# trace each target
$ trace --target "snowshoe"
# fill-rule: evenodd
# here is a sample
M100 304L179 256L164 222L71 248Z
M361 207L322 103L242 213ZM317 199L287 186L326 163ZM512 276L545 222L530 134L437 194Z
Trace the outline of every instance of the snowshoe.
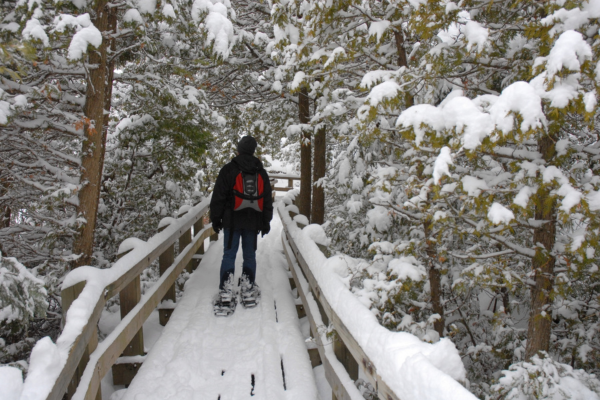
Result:
M213 302L214 312L215 316L228 316L234 313L237 303L237 294L233 288L233 278L231 277L225 284L223 290L222 288L215 297Z
M251 283L245 274L241 279L240 284L241 288L240 295L242 305L246 308L253 308L257 306L259 302L260 296L260 290L259 286L255 283Z

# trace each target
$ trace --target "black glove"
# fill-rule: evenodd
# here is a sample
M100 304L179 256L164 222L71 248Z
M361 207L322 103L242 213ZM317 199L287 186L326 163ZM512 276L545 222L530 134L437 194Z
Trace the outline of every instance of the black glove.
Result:
M216 234L220 234L218 233L223 229L222 222L213 222L213 223L212 227Z
M268 226L262 228L261 231L261 237L263 237L270 232L270 225L266 225Z

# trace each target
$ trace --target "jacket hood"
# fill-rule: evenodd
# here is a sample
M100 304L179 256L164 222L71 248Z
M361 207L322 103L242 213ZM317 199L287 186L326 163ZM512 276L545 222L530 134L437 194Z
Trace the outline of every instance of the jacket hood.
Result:
M257 173L264 168L262 162L257 158L252 155L246 154L240 154L231 161L236 164L243 172L248 173Z

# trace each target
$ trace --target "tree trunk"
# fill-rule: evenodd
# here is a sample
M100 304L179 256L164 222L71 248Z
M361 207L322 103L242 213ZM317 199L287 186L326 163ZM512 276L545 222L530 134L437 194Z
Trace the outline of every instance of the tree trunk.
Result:
M434 328L439 334L440 338L444 336L444 326L445 328L444 311L441 299L442 295L441 282L441 271L438 267L436 246L434 240L430 237L432 224L431 220L426 220L423 225L426 243L426 253L428 257L428 266L427 266L430 285L431 302L433 312L439 314L441 318L434 322Z
M299 199L299 205L298 205L300 213L310 219L311 213L312 165L311 159L312 155L311 137L311 133L304 129L301 138L301 178ZM309 124L309 104L308 89L305 85L299 93L299 119L301 124Z
M502 298L504 310L506 314L511 314L510 300L509 296L509 292L507 288L502 286L501 291Z
M408 59L404 45L405 41L403 33L400 27L400 30L394 30L395 41L398 53L398 64L401 68L403 66L408 68ZM409 92L405 92L406 107L411 107L414 103L414 98Z
M540 351L548 351L550 346L551 326L551 315L552 295L554 275L555 257L550 254L554 248L556 235L556 202L551 199L549 190L542 187L537 192L538 199L535 211L535 219L549 221L533 231L533 243L542 244L543 248L537 248L535 256L532 261L532 267L535 277L535 284L531 291L531 299L532 303L528 327L527 347L525 356L528 360ZM556 137L544 136L538 143L538 148L545 161L550 162L555 154L555 147Z
M4 209L0 208L0 229L10 227L11 217L11 208L8 206L3 206ZM7 255L3 247L1 241L0 243L0 255L6 257Z
M90 48L88 63L97 67L90 69L87 79L86 100L84 107L84 112L86 119L84 125L84 140L82 146L82 166L81 181L82 187L79 193L79 202L78 211L79 217L85 219L75 238L73 246L73 253L80 256L71 267L75 267L91 264L95 229L101 182L106 139L104 111L107 81L107 40L103 39L101 46L97 49ZM95 4L96 18L93 24L102 32L106 32L108 28L108 15L107 0L97 0Z
M12 212L10 207L8 206L4 206L4 210L3 211L0 215L0 229L2 228L6 228L10 227L11 218Z
M314 139L314 161L313 182L317 182L321 178L325 177L326 165L326 127L324 124L317 132ZM311 223L324 224L325 205L324 188L315 184L313 187L312 206L311 213L312 211Z
M104 121L104 127L108 126L110 116L109 113L111 109L112 101L112 95L114 72L116 60L117 59L113 58L116 51L116 38L111 38L107 45L108 49L107 54L107 82L105 92L104 106L106 111ZM116 7L110 7L108 14L108 31L113 34L117 34L118 8ZM104 142L106 142L107 129L104 129Z
M12 211L9 205L0 206L0 228L6 228L10 227L11 215ZM4 196L8 191L10 184L6 181L3 180L0 184L0 196Z
M107 43L107 75L105 91L104 106L105 111L104 114L104 126L102 143L106 144L107 134L107 128L109 123L111 106L112 106L112 94L114 74L116 59L112 58L116 51L116 40L113 36ZM108 11L108 32L115 34L117 33L118 13L118 7L110 7ZM102 151L102 159L100 164L103 168L105 157L105 151ZM101 181L103 177L102 171L100 177Z

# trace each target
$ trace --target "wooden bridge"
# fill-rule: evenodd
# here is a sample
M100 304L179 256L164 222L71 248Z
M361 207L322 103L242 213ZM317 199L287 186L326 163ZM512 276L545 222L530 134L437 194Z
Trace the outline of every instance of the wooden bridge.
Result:
M256 399L320 399L312 368L321 364L335 400L364 399L355 383L360 377L370 383L380 399L428 399L418 393L439 393L435 399L476 399L471 393L417 351L406 353L405 348L425 349L421 353L433 352L435 345L415 343L418 339L406 333L392 333L379 326L366 338L356 330L356 321L344 311L340 314L318 263L327 259L330 251L324 246L302 238L303 221L289 195L282 201L277 202L272 231L259 242L257 256L257 282L262 288L262 300L256 309L239 309L229 318L217 318L212 315L212 299L217 291L222 245L214 246L219 239L209 224L204 225L210 199L180 209L178 218L167 218L162 221L156 234L146 242L128 238L119 249L119 260L109 269L103 270L87 267L72 270L63 283L62 299L66 319L62 333L56 343L57 353L63 355L58 368L36 368L36 376L28 376L23 393L35 394L31 398L60 400L64 397L78 399L101 399L101 381L111 371L114 385L128 385L122 399L192 399L237 400L252 397ZM120 295L121 321L103 341L99 342L97 325L107 301L116 295ZM144 348L143 324L156 308L159 312L160 323L165 326L161 336L147 355ZM157 259L161 277L142 297L139 275ZM194 272L187 283L182 298L176 303L175 282L184 270ZM288 180L288 187L275 189L283 192L292 189L296 176L272 175L271 178ZM406 360L395 369L395 359ZM389 343L390 349L380 347Z

